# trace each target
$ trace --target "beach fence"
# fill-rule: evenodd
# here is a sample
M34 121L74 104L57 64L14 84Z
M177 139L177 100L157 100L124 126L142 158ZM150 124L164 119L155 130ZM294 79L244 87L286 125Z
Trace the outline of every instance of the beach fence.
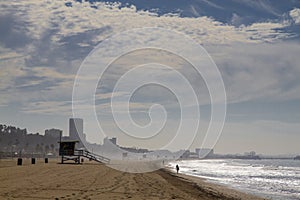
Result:
M20 166L23 164L23 158L18 158L17 161L17 165ZM31 164L34 165L36 164L37 160L36 158L32 157L31 160ZM44 158L44 162L45 164L49 163L49 162L48 158Z
M9 152L0 152L0 161L1 159L6 160L10 159L12 160L16 160L18 166L22 166L24 163L24 158L25 160L29 160L30 164L36 164L37 162L37 160L43 160L44 163L49 163L48 155L46 158L45 156L47 155L40 153L22 153L17 154ZM55 156L50 156L53 158L58 158ZM26 161L25 163L27 163Z

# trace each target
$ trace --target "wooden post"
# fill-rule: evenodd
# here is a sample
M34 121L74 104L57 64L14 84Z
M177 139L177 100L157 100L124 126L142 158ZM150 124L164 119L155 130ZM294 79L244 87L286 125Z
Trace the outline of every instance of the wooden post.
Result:
M17 163L17 165L21 166L22 164L22 158L18 158Z

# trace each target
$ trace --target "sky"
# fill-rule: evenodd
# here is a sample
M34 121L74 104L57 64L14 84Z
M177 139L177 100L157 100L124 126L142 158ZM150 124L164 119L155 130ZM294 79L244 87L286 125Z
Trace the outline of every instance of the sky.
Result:
M15 0L0 3L0 123L25 128L30 132L43 134L45 129L59 128L68 136L68 119L73 116L72 108L74 83L81 78L88 82L100 77L96 74L91 73L83 77L77 75L87 62L100 57L104 63L122 50L120 46L129 49L135 45L145 46L149 44L177 50L203 63L209 62L207 74L213 73L213 63L206 60L210 56L216 65L225 88L227 109L224 126L214 148L217 153L241 153L254 150L258 153L271 154L300 154L300 126L300 56L300 2L294 0L280 1L276 0L242 1L231 0L221 1L210 0L168 1L105 1L40 1L30 0L24 1ZM207 80L196 72L189 60L164 50L146 49L128 52L112 62L95 88L96 115L107 137L117 136L119 145L128 146L135 146L153 149L161 148L174 137L180 126L180 102L173 93L177 91L188 99L189 108L188 113L200 109L199 126L195 138L191 139L195 117L188 116L184 118L190 126L185 136L179 139L183 144L174 145L178 148L186 147L192 149L202 146L211 118L211 96ZM126 105L119 101L128 94L123 92L137 82L152 78L157 81L163 81L175 90L154 84L137 88L130 98L130 114L135 123L141 127L153 122L153 130L162 130L160 134L154 133L146 139L140 134L135 138L119 130L130 127L125 118ZM98 134L97 126L89 113L84 117L84 132L91 143L99 143L104 138ZM176 81L177 72L187 79L196 93L198 104L192 104L187 87L183 86L184 82ZM184 37L205 48L201 55L190 50ZM114 107L119 114L119 123L113 118L112 111ZM133 68L137 65L152 63L148 68ZM122 76L128 72L133 72L123 84ZM118 99L112 107L111 100L112 94ZM114 90L115 85L121 80L120 90ZM139 28L144 28L144 32L133 32ZM163 120L167 120L162 129L159 128ZM152 35L151 41L145 40ZM93 58L93 52L99 53ZM157 67L153 63L163 64ZM98 51L91 51L98 46ZM218 118L215 124L221 123ZM162 31L167 29L170 33ZM219 91L217 96L223 93Z

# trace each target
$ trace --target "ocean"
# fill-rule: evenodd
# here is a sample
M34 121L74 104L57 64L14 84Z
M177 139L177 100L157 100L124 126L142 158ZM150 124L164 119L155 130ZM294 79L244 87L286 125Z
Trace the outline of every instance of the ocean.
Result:
M180 167L180 173L204 178L209 181L228 186L228 187L259 196L270 199L279 200L300 200L300 160L235 160L226 159L222 160L186 160L170 163L169 166L173 168L177 163Z

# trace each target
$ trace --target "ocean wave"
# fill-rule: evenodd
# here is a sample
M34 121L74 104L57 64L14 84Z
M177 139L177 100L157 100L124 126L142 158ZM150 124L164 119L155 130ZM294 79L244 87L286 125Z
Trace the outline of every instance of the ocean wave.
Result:
M300 199L300 162L296 162L292 160L289 161L285 160L212 160L196 160L190 161L182 161L178 162L181 168L181 172L186 174L204 178L211 181L227 185L231 187L252 193L256 195L259 194L260 196L275 199L284 199L291 200L296 198Z

